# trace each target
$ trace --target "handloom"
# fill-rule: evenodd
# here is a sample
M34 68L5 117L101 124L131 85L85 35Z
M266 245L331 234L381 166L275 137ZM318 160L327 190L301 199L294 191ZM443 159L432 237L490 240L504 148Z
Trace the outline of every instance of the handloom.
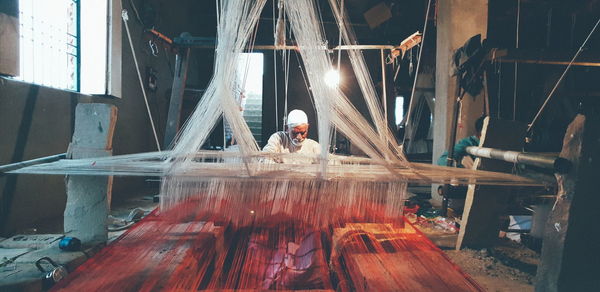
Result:
M83 175L119 175L162 176L161 208L170 208L186 200L201 198L199 208L209 208L221 199L228 201L232 209L220 208L225 216L240 217L238 205L266 203L264 209L251 210L258 214L268 216L294 207L273 207L274 202L299 202L311 198L304 195L311 192L318 200L310 199L310 211L316 214L310 223L320 226L330 223L322 219L331 217L329 213L332 209L384 204L387 216L396 217L401 216L406 184L410 182L437 183L460 183L530 185L538 183L511 175L442 167L408 162L387 124L364 58L360 50L349 50L349 58L366 104L369 110L366 116L359 112L340 89L327 86L322 76L334 67L328 53L315 2L311 0L289 1L281 2L304 64L310 87L310 96L317 112L318 135L321 146L321 155L317 157L302 157L296 154L278 154L262 153L238 109L235 95L239 92L236 71L241 55L248 47L266 0L248 1L219 1L219 20L214 75L197 107L176 137L172 151L136 154L92 159L66 160L24 168L15 172L24 173ZM201 150L204 144L222 116L229 123L238 146L239 152ZM346 157L328 154L333 127L365 153L367 157ZM335 16L340 25L340 34L346 45L358 45L346 16L335 1L329 1ZM271 162L281 155L308 163L290 165Z
M157 176L162 177L160 210L82 267L77 277L97 272L105 265L115 266L121 262L119 269L110 271L116 277L96 282L96 289L147 290L246 289L336 289L369 290L378 280L361 277L360 265L378 266L383 272L385 257L393 257L397 269L387 281L395 282L399 290L415 290L414 273L435 283L421 288L437 291L478 291L478 286L454 267L453 274L445 278L426 270L440 264L453 266L426 238L403 223L402 212L408 182L437 183L536 185L533 181L512 175L409 163L389 128L361 50L348 50L351 64L369 112L366 116L360 113L340 89L327 86L322 77L333 68L314 0L281 1L305 68L316 113L321 154L314 157L286 154L262 153L238 109L236 101L236 69L241 55L248 47L266 0L220 0L214 75L198 105L177 136L171 151L135 154L93 159L64 160L20 169L16 173L96 175ZM201 150L203 145L221 118L226 120L238 145L239 152ZM367 157L347 157L328 154L333 127L365 153ZM357 44L346 15L334 0L329 1L340 28L341 37L348 46ZM360 225L369 222L386 229L379 238ZM304 162L297 164L273 163L280 155ZM69 288L86 287L73 277L63 285ZM340 246L323 247L334 242ZM404 262L415 266L402 268ZM308 247L304 253L297 252Z

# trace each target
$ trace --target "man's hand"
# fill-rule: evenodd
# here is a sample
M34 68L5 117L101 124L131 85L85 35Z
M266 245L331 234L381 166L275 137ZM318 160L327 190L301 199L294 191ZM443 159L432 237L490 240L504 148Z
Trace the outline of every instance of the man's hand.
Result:
M467 155L466 155L462 158L461 163L464 167L464 168L468 169L472 169L474 164L474 161L471 156Z

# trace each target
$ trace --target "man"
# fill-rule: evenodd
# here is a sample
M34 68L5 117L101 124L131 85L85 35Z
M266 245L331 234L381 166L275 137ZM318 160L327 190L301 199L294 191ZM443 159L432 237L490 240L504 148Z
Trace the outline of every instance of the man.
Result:
M476 120L475 124L476 134L462 139L455 144L454 149L454 158L456 162L456 167L463 168L472 168L474 161L472 157L466 153L466 148L470 146L479 146L480 138L484 120L486 116L482 116ZM446 150L439 158L437 162L438 165L447 166L447 160L448 154Z
M320 154L320 147L319 143L311 139L307 138L309 128L308 119L306 113L300 110L295 109L288 114L286 126L286 130L277 132L271 135L267 143L263 149L263 152L278 153L296 153L310 155L316 155ZM283 161L279 160L278 162L294 163L296 161Z

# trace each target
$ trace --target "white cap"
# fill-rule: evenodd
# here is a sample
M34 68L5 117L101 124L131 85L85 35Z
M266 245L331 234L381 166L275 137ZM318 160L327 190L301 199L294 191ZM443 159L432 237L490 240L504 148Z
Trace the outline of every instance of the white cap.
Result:
M302 124L308 124L308 119L306 113L301 110L295 109L290 112L289 113L287 119L287 126L292 128Z

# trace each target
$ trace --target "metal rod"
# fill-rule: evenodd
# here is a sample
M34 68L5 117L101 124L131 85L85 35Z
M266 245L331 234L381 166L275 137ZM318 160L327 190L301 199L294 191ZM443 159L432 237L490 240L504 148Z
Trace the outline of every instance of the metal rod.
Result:
M322 46L323 49L334 50L379 50L384 49L391 50L398 49L400 46L386 45L342 45L330 48L326 46ZM256 45L251 48L257 50L299 50L299 47L294 45L285 45L281 46L269 45ZM209 46L194 46L194 48L209 48Z
M334 50L378 50L382 49L389 50L398 50L402 48L401 46L387 45L343 45L339 46L333 47L322 46L323 49ZM264 50L299 50L299 47L295 45L284 45L280 46L272 45L256 45L252 46L249 46L245 49ZM215 44L207 44L205 41L199 44L185 44L184 48L185 47L196 49L215 49Z
M513 121L516 120L517 104L517 98L518 76L518 62L514 61L514 67L513 100L513 116L512 114ZM518 0L517 3L516 29L516 41L515 46L518 50L519 46L519 38L520 18L521 4L521 0Z
M66 153L61 153L63 154L59 154L38 158L34 159L0 166L0 176L6 175L8 172L20 169L29 166L43 163L47 163L57 161L66 158Z
M386 124L388 123L388 119L387 100L387 83L385 56L384 49L381 49L380 52L381 63L382 77L382 101L384 112L384 118L386 122Z
M457 76L456 81L456 100L453 109L450 133L450 139L447 150L448 155L446 161L446 166L453 167L454 155L454 145L456 141L457 127L458 120L460 112L461 101L463 97L465 92L461 90L460 82ZM441 215L445 217L447 216L448 204L448 197L444 195L442 199L442 206ZM449 189L451 186L448 184L443 184L443 194L447 194Z
M557 173L567 173L571 167L571 162L568 160L560 157L543 155L532 153L527 153L482 147L471 146L466 148L466 152L474 156L498 160L526 165L539 167L552 170Z

